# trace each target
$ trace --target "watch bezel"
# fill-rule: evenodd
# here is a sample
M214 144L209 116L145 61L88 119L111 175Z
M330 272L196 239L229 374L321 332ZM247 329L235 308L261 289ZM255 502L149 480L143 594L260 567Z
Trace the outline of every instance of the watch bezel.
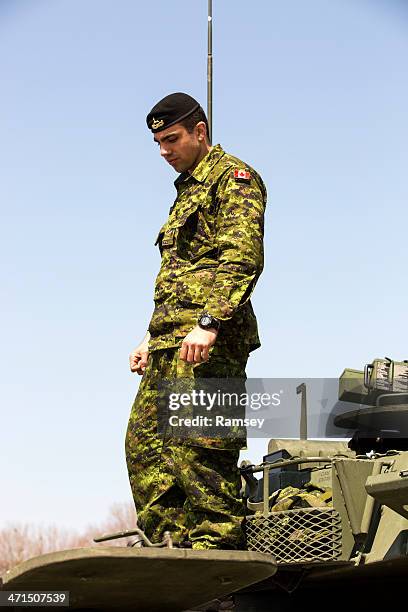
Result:
M219 330L220 324L219 320L212 316L211 314L207 313L202 313L199 318L198 320L198 324L201 328L205 330L211 329L215 329ZM203 319L207 319L208 318L209 319L209 323L208 324L202 323Z

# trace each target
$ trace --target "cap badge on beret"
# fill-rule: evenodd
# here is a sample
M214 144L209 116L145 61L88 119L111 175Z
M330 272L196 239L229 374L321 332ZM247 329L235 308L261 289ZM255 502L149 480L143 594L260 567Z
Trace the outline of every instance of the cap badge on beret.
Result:
M164 124L164 119L158 120L154 118L152 119L151 128L155 130L163 126Z
M161 100L151 109L146 118L146 122L148 127L153 133L164 130L173 125L182 121L199 109L200 105L196 100L187 94L180 92L170 94Z

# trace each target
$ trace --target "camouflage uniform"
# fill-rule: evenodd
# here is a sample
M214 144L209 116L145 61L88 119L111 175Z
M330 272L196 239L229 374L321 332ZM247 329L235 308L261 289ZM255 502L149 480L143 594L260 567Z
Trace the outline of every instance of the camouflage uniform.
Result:
M240 481L237 462L242 439L232 444L222 439L199 439L180 441L157 435L157 385L160 378L245 378L245 368L249 352L260 346L256 320L249 298L263 267L263 225L266 191L260 176L236 157L226 154L218 144L208 153L191 174L182 173L176 181L177 197L156 241L163 257L155 288L155 307L150 323L149 361L131 412L126 438L126 453L129 476L139 520L148 536L157 542L168 528L178 541L189 539L195 547L238 547L242 545L241 523L243 510L239 497ZM189 364L179 359L179 349L184 338L196 325L201 312L208 312L222 323L208 362L200 364Z

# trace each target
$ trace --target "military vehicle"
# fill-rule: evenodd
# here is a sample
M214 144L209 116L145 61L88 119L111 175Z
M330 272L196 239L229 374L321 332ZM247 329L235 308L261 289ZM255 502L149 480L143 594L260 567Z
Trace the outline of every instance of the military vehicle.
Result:
M132 547L97 546L48 554L27 561L10 570L3 576L0 594L4 599L10 592L69 591L69 608L79 610L209 610L233 609L238 612L295 610L300 606L311 604L331 610L345 608L347 601L355 605L377 605L385 596L403 596L408 566L408 362L395 362L387 358L375 360L362 371L345 370L339 379L339 399L353 408L335 415L336 426L355 430L350 441L306 440L306 404L302 401L301 434L299 439L271 439L262 464L242 464L243 493L248 511L246 519L247 551L197 551L173 547L171 533L166 533L161 544L152 544L140 529L101 536L95 540L100 542L131 535L135 536ZM9 600L10 608L16 600Z
M357 605L377 605L387 596L403 596L405 589L404 576L408 577L408 363L376 358L361 371L345 369L340 378L338 396L344 407L354 403L354 408L335 414L334 425L355 431L349 442L326 440L305 440L306 408L302 401L301 431L300 440L271 439L262 465L242 467L242 472L247 484L248 508L254 512L246 521L248 550L267 552L276 558L278 570L274 576L236 595L236 610L291 610L305 602L326 602L328 609L343 609L347 602ZM262 472L262 479L256 480L254 474Z

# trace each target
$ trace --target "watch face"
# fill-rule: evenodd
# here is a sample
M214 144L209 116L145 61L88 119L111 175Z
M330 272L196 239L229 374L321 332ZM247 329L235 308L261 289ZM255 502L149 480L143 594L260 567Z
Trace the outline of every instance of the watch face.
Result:
M208 315L204 315L201 319L200 321L201 325L207 326L210 325L211 321L211 319Z

